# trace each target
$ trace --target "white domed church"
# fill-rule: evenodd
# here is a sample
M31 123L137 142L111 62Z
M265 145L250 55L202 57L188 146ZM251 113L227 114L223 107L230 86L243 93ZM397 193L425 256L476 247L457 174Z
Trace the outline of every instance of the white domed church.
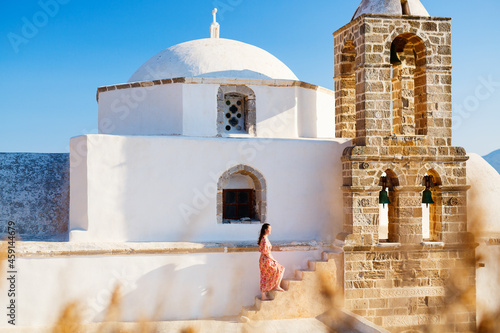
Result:
M334 180L328 181L335 172L340 176L340 166L335 167L337 154L341 153L345 139L335 139L334 95L332 91L300 81L289 68L274 56L255 46L232 40L218 38L214 32L211 38L191 41L170 47L151 58L132 75L128 83L99 88L97 97L99 108L99 134L72 138L72 182L77 182L72 191L70 226L71 241L184 241L211 242L254 241L262 222L272 222L280 232L280 240L297 241L316 239L331 240L340 229L342 216L334 207L342 200ZM324 232L327 225L331 232Z
M370 332L422 331L430 325L444 331L467 332L476 330L476 304L461 304L457 313L446 310L452 276L460 275L464 280L453 290L476 298L476 284L488 280L493 272L488 266L476 271L474 260L476 245L467 216L467 192L473 179L467 179L465 149L451 146L451 26L449 18L431 17L419 0L363 0L349 23L335 32L335 92L300 80L284 63L263 49L242 42L220 38L215 9L209 38L189 41L165 49L140 66L127 83L98 87L98 133L74 137L70 142L69 242L23 242L18 245L18 265L25 278L18 280L19 295L18 326L50 326L65 305L77 300L85 322L103 321L113 289L119 285L122 295L122 322L143 318L160 321L231 317L260 320L319 317L341 300L341 317ZM257 237L263 223L272 223L273 256L286 268L284 286L287 291L276 295L272 301L259 300L259 278ZM336 291L336 302L323 295L325 287ZM478 296L493 299L485 288L478 288ZM474 156L473 169L482 162ZM42 306L51 298L51 307Z

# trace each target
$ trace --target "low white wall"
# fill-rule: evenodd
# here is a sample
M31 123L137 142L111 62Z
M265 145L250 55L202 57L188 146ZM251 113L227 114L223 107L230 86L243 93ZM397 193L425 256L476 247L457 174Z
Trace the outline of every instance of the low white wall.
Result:
M16 326L35 326L50 325L55 322L64 306L70 302L77 301L81 307L80 312L85 322L95 322L102 321L114 287L120 283L123 297L122 307L123 311L122 321L135 321L140 319L165 320L194 319L235 315L239 314L243 306L250 306L254 304L254 297L259 295L259 283L258 252L241 252L237 253L207 253L136 255L64 256L37 258L18 258ZM273 252L274 256L286 269L287 277L291 276L295 269L307 268L307 260L320 258L320 250L305 251ZM0 290L2 304L8 304L6 283L1 283ZM10 327L6 320L1 320L0 327Z
M330 241L341 231L343 221L341 188L342 183L340 158L343 150L350 142L330 140L238 139L171 137L131 137L96 135L89 135L71 140L86 140L87 158L86 168L71 169L72 182L86 185L87 197L80 196L71 198L70 241L191 241L200 242L223 241L253 241L259 232L260 224L217 224L216 201L217 182L225 171L238 164L246 164L260 171L267 181L267 222L271 222L277 239L285 241L316 240ZM75 230L86 226L81 217L72 213L84 211L87 204L88 228L83 231ZM72 188L72 191L86 190Z
M88 204L87 181L87 177L85 176L87 173L87 141L85 136L72 138L70 142L70 201L69 210L70 228L84 230L88 230ZM71 201L77 204L71 205Z

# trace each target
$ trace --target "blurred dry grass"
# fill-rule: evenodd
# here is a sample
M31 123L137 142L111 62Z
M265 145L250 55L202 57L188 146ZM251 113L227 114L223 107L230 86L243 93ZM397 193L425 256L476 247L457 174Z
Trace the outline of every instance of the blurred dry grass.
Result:
M108 305L105 311L104 322L97 324L97 327L89 328L89 326L83 323L81 315L82 310L77 302L70 303L64 307L58 319L52 329L52 333L80 333L87 332L90 330L94 333L152 333L157 331L154 323L145 319L139 319L133 329L125 328L121 322L122 306L122 300L121 287L117 284L113 291Z
M51 333L73 333L82 331L81 312L79 306L77 302L73 302L66 305L61 312L59 317L54 326Z
M4 262L7 258L8 254L8 246L7 241L1 241L0 244L0 267L4 268ZM3 268L0 272L0 281L3 281L3 275L6 270L4 269Z

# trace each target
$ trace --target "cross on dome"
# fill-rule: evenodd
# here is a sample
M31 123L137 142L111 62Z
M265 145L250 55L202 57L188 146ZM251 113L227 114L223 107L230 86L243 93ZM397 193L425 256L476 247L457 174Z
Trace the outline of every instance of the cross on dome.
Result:
M212 12L213 17L213 21L211 24L210 28L211 38L219 38L220 32L220 26L216 19L217 8L214 8Z

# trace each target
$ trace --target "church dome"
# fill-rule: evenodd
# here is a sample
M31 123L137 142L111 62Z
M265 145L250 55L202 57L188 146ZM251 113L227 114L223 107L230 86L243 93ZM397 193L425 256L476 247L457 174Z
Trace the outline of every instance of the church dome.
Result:
M226 78L267 80L271 79L284 80L298 80L294 73L281 61L266 51L258 47L234 40L218 38L209 38L185 42L168 48L158 53L141 66L130 78L129 82L145 81L184 77L195 78Z

